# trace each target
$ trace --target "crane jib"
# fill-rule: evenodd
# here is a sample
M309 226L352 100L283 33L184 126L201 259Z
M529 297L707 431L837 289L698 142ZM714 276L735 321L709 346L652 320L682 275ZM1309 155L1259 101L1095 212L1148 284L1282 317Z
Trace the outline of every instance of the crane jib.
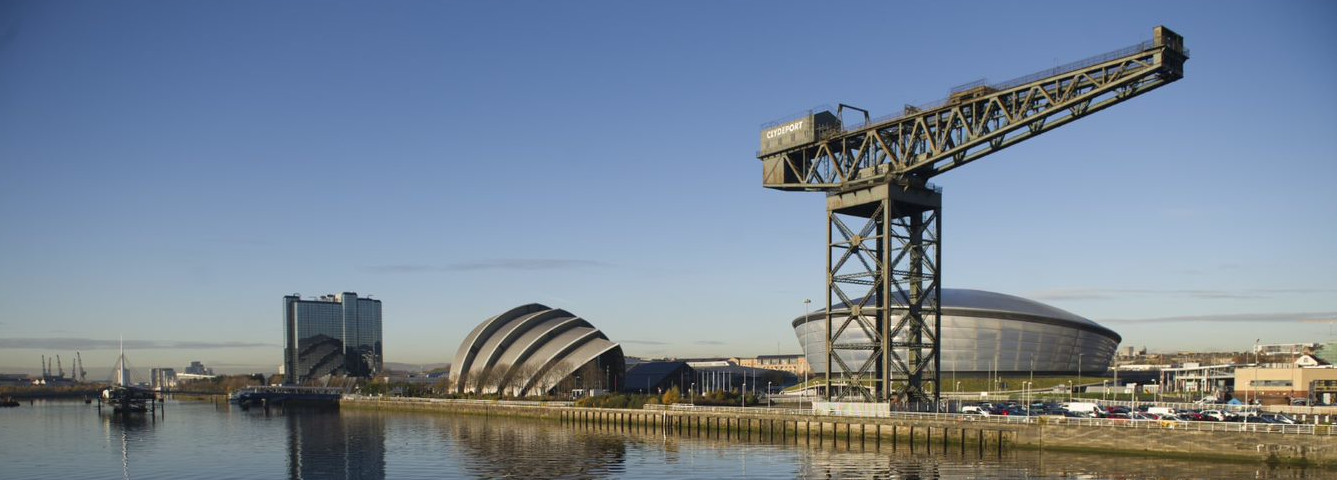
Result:
M762 130L758 158L764 163L764 186L783 190L830 191L855 183L868 183L889 177L914 176L926 179L1095 112L1182 78L1187 53L1181 36L1162 26L1155 28L1154 40L993 85L980 81L958 87L944 100L920 106L906 106L900 113L846 128L837 113L827 110L806 112L802 117L775 123Z

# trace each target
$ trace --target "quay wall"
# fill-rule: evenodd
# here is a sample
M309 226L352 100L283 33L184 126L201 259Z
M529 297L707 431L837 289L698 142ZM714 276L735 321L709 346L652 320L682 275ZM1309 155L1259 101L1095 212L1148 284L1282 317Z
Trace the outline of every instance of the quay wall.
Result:
M577 428L636 433L658 433L707 438L749 441L780 441L801 444L838 445L868 447L948 448L989 450L1032 449L1128 455L1319 465L1336 465L1337 438L1334 426L1313 434L1308 428L1289 433L1263 430L1259 427L1208 423L1215 430L1167 429L1158 422L1148 422L1139 429L1130 424L1095 421L1087 423L1059 422L1044 418L990 418L959 415L926 415L919 417L857 417L814 415L804 410L749 408L683 408L651 406L645 409L606 409L573 407L569 402L515 402L476 400L438 400L411 398L344 397L340 407L386 410L450 412L460 414L526 417L551 420Z

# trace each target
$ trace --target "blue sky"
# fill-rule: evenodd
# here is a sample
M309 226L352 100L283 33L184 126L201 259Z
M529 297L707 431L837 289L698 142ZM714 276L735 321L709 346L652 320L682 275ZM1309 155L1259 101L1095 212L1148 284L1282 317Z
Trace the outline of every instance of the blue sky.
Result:
M40 356L82 354L94 377L111 371L118 336L125 335L134 366L184 367L193 359L221 369L272 371L281 363L281 297L354 291L384 300L386 360L413 363L446 362L477 322L522 303L539 302L587 317L632 355L724 356L801 352L789 325L808 297L823 305L825 221L823 195L764 190L756 152L760 124L820 104L850 103L881 115L943 97L951 86L983 78L1004 80L1148 40L1162 23L1184 36L1192 54L1183 80L935 179L944 190L944 286L991 290L1039 300L1100 322L1124 335L1124 343L1159 351L1251 348L1253 344L1336 339L1336 8L1334 2L1091 2L389 2L8 2L0 3L0 302L0 371L35 370Z

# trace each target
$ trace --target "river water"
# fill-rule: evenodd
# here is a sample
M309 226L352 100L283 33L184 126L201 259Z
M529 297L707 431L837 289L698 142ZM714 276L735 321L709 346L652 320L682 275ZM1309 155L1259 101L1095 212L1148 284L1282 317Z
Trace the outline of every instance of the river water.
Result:
M0 479L177 479L393 479L504 478L645 479L736 478L785 479L793 478L1004 479L1157 479L1336 478L1336 470L1244 464L1010 450L1002 452L901 446L822 446L667 437L657 434L595 432L541 420L356 410L332 411L245 411L224 404L168 400L160 416L138 415L123 417L76 401L39 401L16 408L0 409Z

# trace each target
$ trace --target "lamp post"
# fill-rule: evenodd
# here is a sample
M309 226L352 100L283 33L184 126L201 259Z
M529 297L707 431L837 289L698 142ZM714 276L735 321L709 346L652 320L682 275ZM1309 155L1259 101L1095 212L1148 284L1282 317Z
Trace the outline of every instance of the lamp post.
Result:
M1068 382L1068 393L1069 401L1074 401L1074 396L1073 383L1070 379Z
M692 382L690 392L690 401L692 408L694 405L694 393L695 387L697 384Z
M766 396L768 404L768 407L771 408L772 406L771 390L772 382L770 381L771 382L767 382L766 391Z
M809 314L809 305L812 301L808 298L804 300L803 321L802 325L804 329L802 340L804 351L804 356L805 363L804 367L805 371L805 378L803 382L805 391L803 397L809 397L811 389L809 383L809 379L811 371L809 360L809 326L806 318Z
M1253 393L1253 401L1258 401L1258 375L1260 368L1258 351L1259 353L1259 343L1261 339L1255 339L1254 349L1255 361L1254 368Z
M742 390L741 388L742 407L744 408L746 405L746 395L745 395L747 383L743 376Z
M1027 381L1023 383L1023 389L1026 401L1026 422L1029 422L1031 406L1032 405L1030 393L1030 388L1033 382Z

